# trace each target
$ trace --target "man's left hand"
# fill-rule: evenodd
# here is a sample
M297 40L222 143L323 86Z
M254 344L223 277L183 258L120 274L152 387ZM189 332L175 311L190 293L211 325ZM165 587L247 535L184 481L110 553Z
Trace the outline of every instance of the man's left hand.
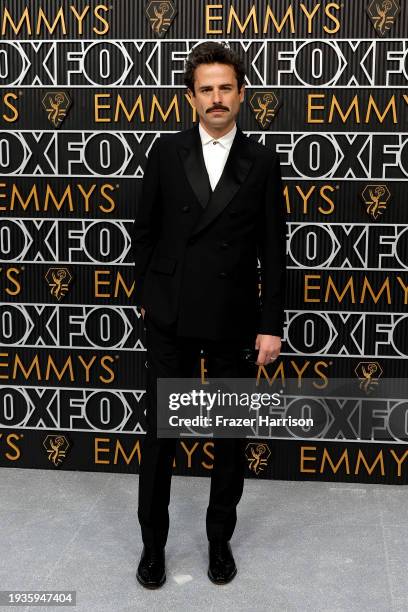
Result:
M266 365L270 363L276 359L279 355L281 350L281 338L278 336L268 335L262 334L258 334L256 338L255 345L255 349L259 351L258 356L256 363L258 365Z

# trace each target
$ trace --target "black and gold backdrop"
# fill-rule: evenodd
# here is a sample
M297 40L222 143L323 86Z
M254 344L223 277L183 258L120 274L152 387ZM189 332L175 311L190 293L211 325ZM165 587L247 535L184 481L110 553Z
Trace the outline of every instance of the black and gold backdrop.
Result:
M408 18L405 2L348 0L342 3L306 1L235 2L112 0L107 4L96 2L3 2L0 6L0 457L1 466L137 472L144 424L145 360L143 322L134 305L138 288L133 284L130 233L138 202L143 171L152 143L163 133L187 129L197 120L183 84L183 61L194 44L209 39L226 41L243 56L247 72L246 95L238 120L244 132L280 154L287 211L287 308L282 357L260 373L272 379L315 377L323 382L333 377L379 380L407 376L408 332L408 256L407 201ZM276 439L252 440L248 446L248 477L407 483L408 451L402 436L392 433L393 410L403 414L407 403L381 410L368 396L365 402L335 408L299 441L288 428L276 430ZM180 443L174 469L177 474L207 475L212 468L212 442L186 439Z

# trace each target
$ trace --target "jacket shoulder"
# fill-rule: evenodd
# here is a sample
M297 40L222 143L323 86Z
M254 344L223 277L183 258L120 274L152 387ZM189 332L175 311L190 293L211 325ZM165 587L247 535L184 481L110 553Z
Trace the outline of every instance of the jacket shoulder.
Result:
M250 146L253 153L261 157L268 158L269 160L272 158L274 159L277 155L275 148L268 145L264 145L260 143L250 136L246 136L248 142L248 146Z
M178 132L170 133L162 133L159 139L163 145L177 145L186 141L193 135L194 127L189 129L183 130Z

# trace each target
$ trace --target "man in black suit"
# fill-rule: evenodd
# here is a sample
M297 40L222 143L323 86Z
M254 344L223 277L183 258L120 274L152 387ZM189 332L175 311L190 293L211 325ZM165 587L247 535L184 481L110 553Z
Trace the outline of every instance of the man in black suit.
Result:
M283 299L285 280L285 215L279 159L276 153L244 135L235 121L244 98L244 67L240 58L227 47L213 40L197 46L190 54L185 67L184 80L200 122L190 129L156 138L149 153L132 237L137 299L145 324L147 356L147 432L143 442L139 481L139 499L138 514L144 546L136 577L144 587L157 588L165 582L165 549L169 525L168 507L176 439L157 438L156 381L158 377L190 378L203 349L209 376L239 378L242 350L249 347L258 350L256 364L265 365L277 358L280 352L283 327ZM216 584L228 583L237 572L229 541L236 525L236 507L242 494L245 468L244 440L216 438L214 442L214 456L209 503L206 515L206 527L209 544L209 578ZM261 265L261 299L259 295L257 266L258 257Z

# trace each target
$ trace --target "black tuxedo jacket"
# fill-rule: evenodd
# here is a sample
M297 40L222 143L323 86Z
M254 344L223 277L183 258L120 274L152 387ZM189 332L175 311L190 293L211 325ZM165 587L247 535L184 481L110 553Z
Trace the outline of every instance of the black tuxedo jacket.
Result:
M216 340L249 338L253 344L257 333L281 336L283 329L283 300L285 284L286 225L279 158L275 152L245 136L238 126L223 172L213 192L211 188L203 156L198 124L179 133L163 135L155 141L148 156L136 217L132 232L132 246L135 264L136 305L145 307L148 316L158 324L166 326L176 322L178 335ZM261 265L262 292L259 296L257 258Z

